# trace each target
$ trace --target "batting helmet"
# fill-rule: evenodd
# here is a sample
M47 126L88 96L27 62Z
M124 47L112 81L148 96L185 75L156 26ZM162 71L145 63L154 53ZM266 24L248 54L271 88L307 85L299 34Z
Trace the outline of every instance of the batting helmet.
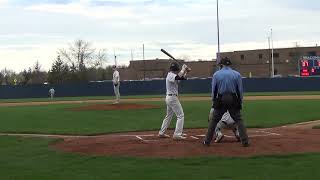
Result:
M227 57L223 57L225 58L222 58L219 64L222 65L226 65L227 66L232 65L232 64L231 60Z
M170 69L169 67L170 71L179 71L180 69L180 67L178 63L176 62L172 62L170 65Z

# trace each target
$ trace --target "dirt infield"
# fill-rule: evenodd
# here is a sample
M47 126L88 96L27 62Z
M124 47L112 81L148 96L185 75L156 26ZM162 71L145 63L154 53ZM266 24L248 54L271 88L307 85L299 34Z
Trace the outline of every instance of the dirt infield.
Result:
M209 155L232 157L247 157L259 155L289 154L294 153L320 152L320 143L319 139L320 134L320 130L314 129L310 129L310 124L315 125L320 124L320 121L313 121L315 122L302 123L294 125L265 129L249 129L248 132L251 142L251 146L246 148L242 147L233 136L231 131L226 131L226 136L220 144L212 143L210 147L203 146L201 142L207 129L189 129L185 131L188 138L183 141L176 141L171 138L163 139L157 137L157 132L152 131L144 132L136 132L106 135L87 137L63 137L64 140L51 146L59 151L95 155L121 156L138 157L153 157L166 158L210 156ZM168 134L172 134L171 130Z
M69 109L75 111L76 111L101 110L127 110L144 109L151 109L160 108L160 106L153 105L139 104L132 104L123 103L119 104L96 104L85 106L74 108Z

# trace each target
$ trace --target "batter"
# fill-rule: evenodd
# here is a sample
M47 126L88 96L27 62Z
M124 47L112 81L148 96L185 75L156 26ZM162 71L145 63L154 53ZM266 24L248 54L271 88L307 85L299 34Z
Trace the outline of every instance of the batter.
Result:
M170 66L170 70L166 78L166 97L165 101L167 106L167 111L166 116L163 121L161 128L158 135L161 138L169 138L170 136L166 134L165 133L168 127L169 127L174 114L177 116L177 120L175 130L173 135L173 139L177 140L181 140L186 139L186 138L183 133L184 119L184 113L178 97L178 82L181 80L186 80L186 75L189 70L189 68L184 64L181 69L181 72L180 69L179 65L177 62L173 62Z

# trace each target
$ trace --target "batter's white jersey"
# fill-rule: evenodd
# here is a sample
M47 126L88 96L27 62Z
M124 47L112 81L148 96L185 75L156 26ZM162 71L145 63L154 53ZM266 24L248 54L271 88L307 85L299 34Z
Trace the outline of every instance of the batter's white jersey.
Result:
M175 129L173 137L178 137L182 136L184 121L184 113L181 105L178 98L178 81L174 79L178 76L172 72L167 73L166 84L166 98L167 112L166 116L163 121L159 134L161 135L165 134L166 131L168 127L169 127L174 114L177 116L176 128Z
M178 95L178 81L176 80L175 79L177 75L175 73L171 72L170 71L167 75L166 82L166 89L167 95L170 94L174 95Z
M115 84L119 84L120 80L120 76L118 71L116 69L113 74L113 83Z

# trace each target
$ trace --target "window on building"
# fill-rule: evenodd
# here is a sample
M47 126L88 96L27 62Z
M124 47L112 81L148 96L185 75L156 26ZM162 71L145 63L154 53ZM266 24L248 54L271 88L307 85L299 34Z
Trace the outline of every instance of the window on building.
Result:
M263 58L263 54L259 54L259 59L262 59Z
M311 51L306 54L309 56L316 56L316 51Z
M294 52L290 52L289 55L291 57L295 57L296 55L296 53Z
M279 58L279 53L273 53L273 57L275 58ZM271 55L271 57L272 57L272 56Z
M245 56L243 54L240 56L241 60L244 60L245 58Z

